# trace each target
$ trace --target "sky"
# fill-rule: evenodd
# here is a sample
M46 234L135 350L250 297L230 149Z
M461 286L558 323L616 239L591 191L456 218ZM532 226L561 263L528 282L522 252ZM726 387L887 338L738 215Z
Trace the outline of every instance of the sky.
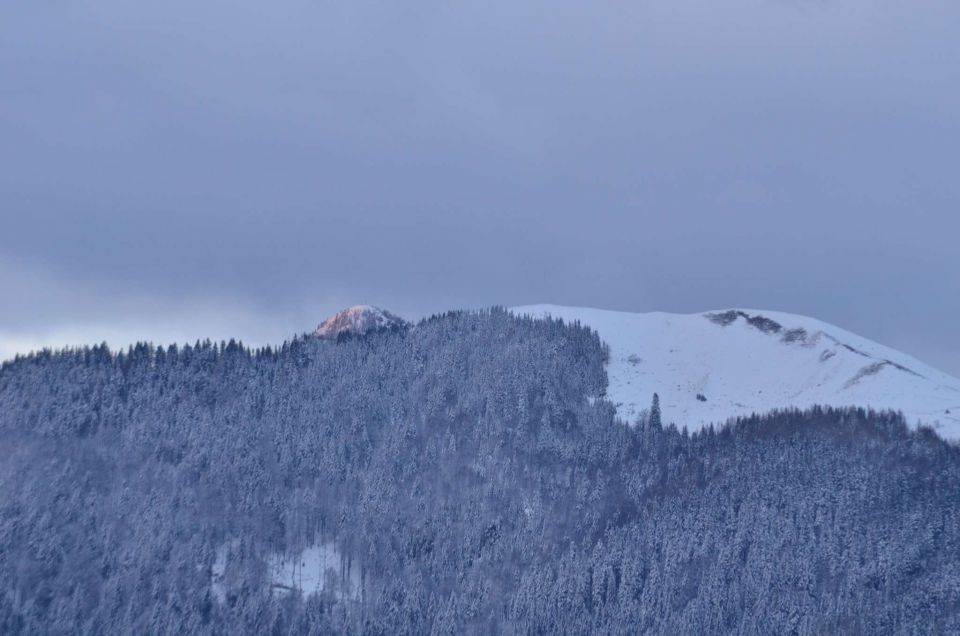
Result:
M370 302L412 319L452 308L549 303L634 311L691 312L730 307L771 309L813 316L894 347L960 377L960 37L960 4L953 0L520 0L483 2L350 0L204 1L36 0L0 3L0 359L41 346L237 338L251 344L279 343L347 305Z

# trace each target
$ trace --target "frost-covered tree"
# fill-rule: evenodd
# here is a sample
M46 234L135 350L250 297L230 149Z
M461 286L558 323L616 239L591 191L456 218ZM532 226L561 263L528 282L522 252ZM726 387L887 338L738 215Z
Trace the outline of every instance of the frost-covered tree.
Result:
M648 422L648 425L656 429L662 428L662 419L659 395L654 392L652 399Z

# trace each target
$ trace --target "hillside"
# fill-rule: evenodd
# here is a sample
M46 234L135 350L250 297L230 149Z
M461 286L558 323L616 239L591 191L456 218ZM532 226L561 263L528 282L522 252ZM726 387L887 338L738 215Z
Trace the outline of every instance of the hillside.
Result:
M709 423L722 423L729 418L789 407L806 408L815 405L901 410L909 424L927 423L948 439L960 439L960 381L905 354L815 319L778 312L755 310L725 310L685 315L665 313L631 313L549 305L533 305L513 308L514 313L535 316L548 315L594 328L610 348L608 398L614 403L621 418L632 423L644 409L649 408L652 394L659 393L664 419L695 430Z
M910 431L898 415L850 409L776 412L691 435L649 420L626 427L606 400L594 400L606 384L604 347L595 332L558 321L522 319L498 309L482 312L451 312L400 330L377 330L331 339L303 335L276 349L249 350L233 342L162 348L142 344L118 354L104 346L40 353L0 365L0 634L467 634L960 633L960 508L960 449L925 430Z

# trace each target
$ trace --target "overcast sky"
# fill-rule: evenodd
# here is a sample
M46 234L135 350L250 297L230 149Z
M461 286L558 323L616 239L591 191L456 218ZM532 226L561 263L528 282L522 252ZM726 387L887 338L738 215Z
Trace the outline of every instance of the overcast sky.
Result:
M305 331L341 306L371 302L411 318L450 308L545 302L635 311L689 312L736 306L773 309L815 316L907 352L960 376L960 4L954 0L595 0L425 1L17 0L0 3L0 358L41 345L237 337L259 345Z

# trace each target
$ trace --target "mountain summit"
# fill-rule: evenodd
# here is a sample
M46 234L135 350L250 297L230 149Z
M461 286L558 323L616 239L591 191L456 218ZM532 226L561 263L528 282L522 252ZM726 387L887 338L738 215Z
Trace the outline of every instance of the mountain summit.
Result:
M314 335L319 338L328 339L335 339L343 334L358 335L364 335L371 332L383 330L396 331L405 329L408 323L401 318L385 310L369 305L355 305L344 310L327 319L315 330Z
M944 438L960 440L960 381L902 353L813 318L771 311L732 309L696 314L632 313L547 305L517 307L511 311L536 317L550 316L592 327L610 347L607 394L622 419L632 423L650 405L653 394L658 393L664 421L695 429L730 418L792 407L805 408L815 405L839 407L853 406L902 411L910 425L929 424Z

